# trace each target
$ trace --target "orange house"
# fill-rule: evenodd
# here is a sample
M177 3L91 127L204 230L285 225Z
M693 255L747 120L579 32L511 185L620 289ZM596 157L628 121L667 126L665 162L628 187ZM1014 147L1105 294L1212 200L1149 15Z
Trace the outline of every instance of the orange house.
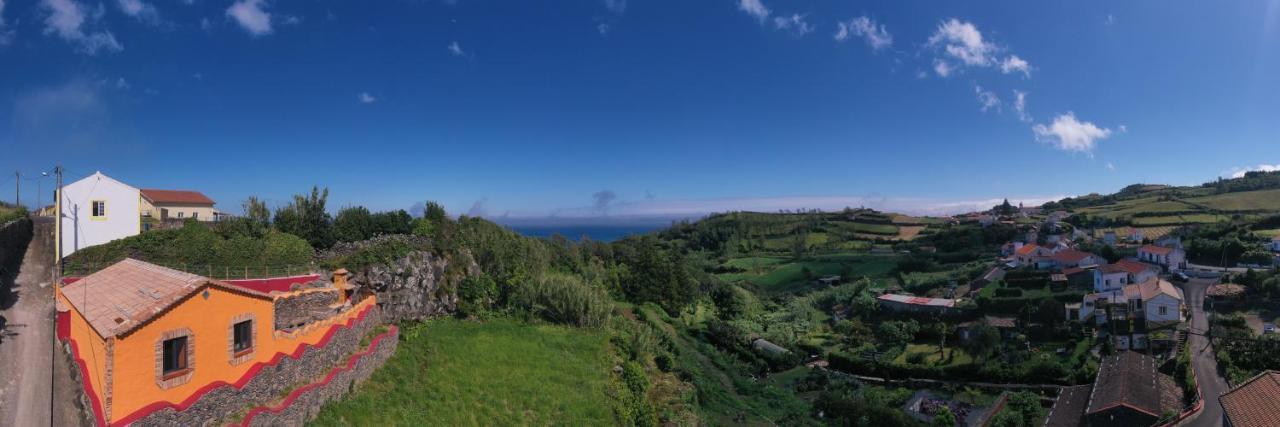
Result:
M277 363L283 355L297 354L305 345L322 346L330 330L359 320L376 302L372 296L358 302L347 301L345 275L334 276L338 284L293 291L265 293L131 259L127 259L61 288L57 296L59 309L69 327L68 335L99 425L126 425L167 406L180 410L214 388L227 385L239 386L261 370L261 366ZM281 299L305 296L308 301L319 301L317 307L308 307L309 318L276 319L282 310Z

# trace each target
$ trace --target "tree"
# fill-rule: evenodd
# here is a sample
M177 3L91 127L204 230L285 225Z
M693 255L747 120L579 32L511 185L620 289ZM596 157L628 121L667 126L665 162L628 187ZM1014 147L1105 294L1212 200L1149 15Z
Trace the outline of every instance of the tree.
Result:
M264 202L255 196L251 196L242 203L242 209L244 213L244 217L250 219L263 225L269 225L271 220L271 213Z
M1064 304L1052 298L1047 297L1041 299L1036 310L1036 316L1038 320L1047 326L1053 327L1062 323L1065 319L1065 309Z
M941 406L935 414L931 424L932 427L954 427L956 424L956 418L948 406Z
M624 291L632 302L654 302L660 305L670 313L675 313L692 301L696 284L686 269L683 259L676 254L663 250L651 239L644 239L637 249L636 258L630 267L630 276L624 284Z
M374 224L373 219L368 209L362 206L355 206L345 208L339 211L333 223L333 236L336 241L347 242L351 242L363 240L370 238L374 233Z
M443 205L433 201L427 201L425 204L423 217L414 223L412 227L412 233L416 235L429 236L435 236L449 219Z
M996 349L1001 340L1000 334L998 330L987 323L984 319L971 328L969 333L969 337L963 344L964 348L971 354L978 358L985 359L992 351Z
M1004 409L997 414L992 425L999 427L1038 427L1045 414L1045 409L1041 406L1038 396L1030 392L1022 391L1009 395Z
M319 248L326 248L332 245L332 227L330 215L326 212L325 207L328 195L328 189L321 190L314 185L310 195L295 195L293 201L288 205L276 211L275 222L277 228L281 231L301 237L314 247Z

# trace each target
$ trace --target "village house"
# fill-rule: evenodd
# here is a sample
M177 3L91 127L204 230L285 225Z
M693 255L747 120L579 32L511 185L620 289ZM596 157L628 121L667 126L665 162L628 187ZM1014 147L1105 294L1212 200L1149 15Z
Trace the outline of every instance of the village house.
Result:
M162 221L172 219L193 219L203 221L215 221L221 213L214 209L215 202L211 199L198 191L179 190L141 189L140 193L142 203L141 208L143 216L157 219Z
M1080 267L1090 267L1105 264L1106 260L1099 256L1094 254L1073 249L1064 249L1052 255L1054 266L1059 269L1064 269Z
M59 199L61 214L60 234L58 238L61 256L68 256L83 248L102 244L123 238L136 235L141 232L140 212L140 193L138 189L111 178L100 172L96 172L84 178L63 186Z
M1093 270L1094 272L1094 285L1093 287L1095 292L1106 292L1120 289L1133 282L1128 269L1116 264L1104 264Z
M1280 372L1268 370L1248 380L1218 397L1220 403L1223 409L1223 422L1226 427L1280 426Z
M878 302L883 309L890 311L902 313L913 313L936 314L946 315L959 313L956 307L957 300L951 299L920 297L900 294L886 294L878 296Z
M1049 413L1044 425L1051 427L1076 427L1149 426L1154 425L1168 412L1178 413L1183 409L1180 400L1183 392L1173 378L1157 371L1157 361L1153 358L1134 351L1122 351L1103 358L1093 385L1064 387Z
M1280 252L1280 236L1276 236L1271 239L1268 246L1271 251L1276 252Z
M336 273L332 284L318 282L296 291L267 293L134 260L127 259L59 288L56 297L60 336L71 344L73 356L82 371L83 385L100 425L156 424L146 418L155 413L175 423L173 414L161 410L170 407L180 412L196 403L230 414L260 399L275 399L286 387L308 378L290 370L331 366L305 366L320 359L303 355L342 342L354 347L365 334L351 335L372 328L377 319L362 320L376 309L376 299L371 295L354 302L343 269ZM286 365L279 361L285 354L297 359ZM207 421L209 413L187 415ZM291 375L286 377L257 379L261 375ZM326 352L340 356L351 351Z
M1186 266L1186 255L1184 250L1176 248L1151 245L1145 245L1139 249L1137 254L1138 260L1162 266L1166 269L1184 269Z
M1034 244L1026 244L1016 249L1014 256L1015 266L1020 267L1038 269L1044 269L1051 268L1054 264L1053 256L1054 252L1046 247Z
M1113 337L1116 348L1123 349L1135 348L1142 349L1151 344L1150 333L1156 330L1172 328L1185 321L1184 298L1182 291L1167 281L1156 278L1139 284L1131 284L1119 289L1085 295L1077 311L1079 320L1085 324L1092 324L1101 331ZM1158 344L1163 344L1173 338L1164 334L1154 340Z
M1129 283L1143 283L1159 276L1159 267L1129 259L1123 259L1114 264L1119 268L1129 273Z
M1016 319L1009 317L1001 317L986 315L982 319L964 322L957 325L957 334L960 339L964 341L971 340L973 329L980 324L985 324L1000 331L1001 337L1006 339L1010 338L1017 333L1017 328Z

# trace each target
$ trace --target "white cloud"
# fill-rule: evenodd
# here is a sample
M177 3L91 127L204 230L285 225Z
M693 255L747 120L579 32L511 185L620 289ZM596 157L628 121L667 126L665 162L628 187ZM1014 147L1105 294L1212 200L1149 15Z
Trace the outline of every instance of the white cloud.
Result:
M775 17L774 22L776 29L789 31L794 35L799 37L812 32L814 28L805 21L805 16L797 14L793 14L789 17Z
M377 102L377 98L367 92L360 92L357 96L357 100L361 103L365 104L369 104Z
M976 84L974 87L977 98L981 106L981 111L986 112L994 108L995 110L1000 111L1002 103L998 96L993 92L986 90Z
M243 28L255 37L266 35L272 32L271 14L264 10L265 4L265 0L238 0L226 10L226 15L232 18Z
M952 73L953 69L951 65L947 61L939 60L935 59L934 66L934 70L939 76L944 77L948 77Z
M448 51L455 56L464 56L466 53L460 46L457 41L452 41L447 47Z
M551 213L541 212L516 213L510 216L517 219L545 218L549 215L559 219L574 218L598 218L606 216L618 219L629 218L676 217L695 218L712 213L736 211L777 212L781 210L818 209L834 212L847 207L865 207L885 211L917 215L947 215L985 210L1001 203L1005 198L937 199L902 197L849 196L792 196L788 197L681 199L676 200L664 199L618 200L610 199L602 206L599 199L591 206L558 209ZM1049 201L1060 200L1066 196L1009 197L1010 203L1037 206Z
M877 25L876 22L865 16L861 16L846 22L839 22L837 31L834 36L835 40L842 42L854 36L862 37L873 50L879 50L891 46L893 41L893 37L887 30L884 25Z
M983 35L972 23L960 21L952 18L938 25L935 32L928 40L929 46L941 46L948 55L960 61L965 65L976 66L989 66L992 62L992 54L999 50L996 46L984 40Z
M123 90L131 88L129 84L123 77L119 77L115 84L115 88Z
M604 23L602 22L597 25L597 29L600 34L603 35L607 34L610 31L611 27L608 23Z
M121 10L127 15L137 19L141 22L153 25L161 25L162 21L157 10L153 5L146 3L141 0L117 0L117 4Z
M604 0L604 4L607 9L612 12L619 15L623 14L625 12L627 5L627 0Z
M44 21L45 26L44 34L53 34L77 46L77 51L90 55L95 55L101 52L109 53L122 51L123 47L108 30L86 32L86 24L88 19L92 20L91 24L95 24L100 20L103 13L101 6L90 16L86 16L84 6L73 0L42 0L41 5L49 14Z
M1280 164L1261 164L1252 167L1238 168L1234 169L1223 174L1232 178L1242 178L1249 172L1273 172L1280 171Z
M6 29L6 23L4 19L3 14L5 7L5 0L0 0L0 46L5 46L11 43L14 34L14 30Z
M1026 104L1026 97L1027 93L1019 90L1013 90L1014 96L1014 108L1018 115L1019 120L1026 122L1031 122L1032 118L1027 111Z
M761 0L739 0L738 8L744 12L756 18L759 22L763 24L765 20L771 12L768 8L764 6Z
M1011 55L1000 61L1000 68L1003 74L1009 74L1015 72L1022 72L1025 78L1030 76L1030 67L1029 63L1016 55Z
M1111 162L1107 161L1105 165L1110 171L1115 171L1116 169L1115 165Z
M209 19L205 18L201 18L200 23L200 28L203 30L208 31L212 29L212 23Z
M1097 141L1108 138L1112 135L1112 130L1105 128L1101 128L1090 122L1078 121L1073 112L1067 112L1056 117L1050 125L1037 124L1032 127L1037 139L1043 142L1048 142L1058 149L1071 152L1082 152L1091 155L1095 147Z
M1116 17L1112 14L1108 14L1104 20L1104 24L1109 25L1113 25L1116 21Z

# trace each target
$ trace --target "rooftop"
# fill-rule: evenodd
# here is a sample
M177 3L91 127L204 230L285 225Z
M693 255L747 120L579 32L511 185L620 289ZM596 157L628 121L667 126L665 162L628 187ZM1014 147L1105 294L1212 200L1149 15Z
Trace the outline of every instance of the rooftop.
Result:
M271 298L263 293L133 259L126 259L61 288L62 293L73 308L83 316L99 335L105 338L125 335L163 313L170 307L207 285L218 287L242 294L265 299Z
M141 195L152 203L198 204L203 205L215 205L214 201L198 191L181 190L140 189Z
M1092 385L1081 385L1077 386L1063 387L1048 416L1044 425L1046 427L1079 427L1080 425L1092 391Z
M956 301L953 299L932 298L898 294L885 294L878 297L878 299L888 301L914 305L936 306L945 307L954 307Z
M1146 245L1139 249L1139 252L1146 252L1158 255L1166 255L1173 252L1174 248L1165 247L1152 245Z
M1258 375L1219 397L1219 401L1223 408L1226 417L1233 426L1273 426L1280 425L1280 372L1274 371L1267 371Z
M1097 413L1119 406L1123 406L1158 417L1162 416L1161 405L1161 397L1155 359L1133 351L1123 351L1104 359L1100 366L1090 399L1085 412L1089 414Z

